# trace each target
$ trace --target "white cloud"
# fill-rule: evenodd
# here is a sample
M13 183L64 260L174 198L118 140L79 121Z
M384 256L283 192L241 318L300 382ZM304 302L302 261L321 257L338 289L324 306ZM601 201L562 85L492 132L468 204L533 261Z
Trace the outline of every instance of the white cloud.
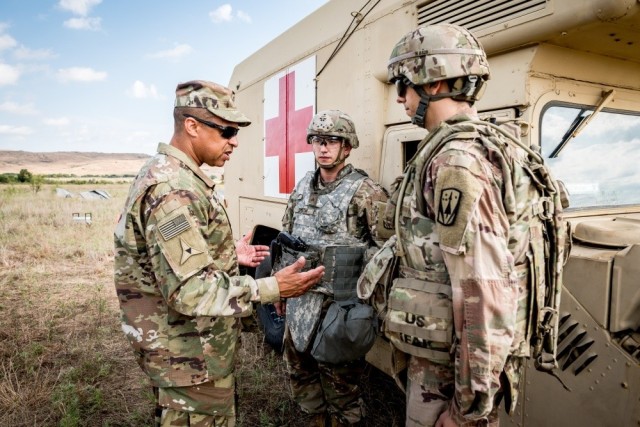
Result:
M238 18L240 20L247 23L251 23L252 22L252 18L246 13L243 11L239 10L236 15Z
M59 69L57 75L60 80L64 82L73 81L89 82L96 81L101 81L107 79L107 73L94 70L90 68L76 67L65 69Z
M38 113L33 104L25 104L21 105L10 101L5 102L0 104L0 111L15 114L26 115L30 115Z
M50 126L61 127L69 126L70 122L69 118L65 117L62 117L58 118L47 118L43 120L43 123Z
M229 4L224 4L208 14L214 23L224 22L228 22L232 20L233 16L232 15L232 6Z
M179 44L173 48L146 55L147 58L156 59L178 59L187 55L193 52L193 48L187 44Z
M128 95L134 98L143 99L149 99L147 98L155 99L159 99L159 97L156 86L152 84L147 85L137 79L127 91Z
M79 17L81 18L73 18L69 19L63 23L65 27L78 30L89 30L96 31L100 30L101 26L101 18Z
M21 45L20 47L16 49L13 53L16 58L20 60L42 60L55 58L58 56L49 49L39 49L33 50Z
M0 86L14 84L17 82L20 76L20 72L17 68L7 64L0 63Z
M16 40L14 38L7 34L1 34L0 37L0 51L8 49L10 49L16 46L17 44Z
M24 136L32 134L33 130L31 128L24 126L1 125L0 126L0 135L11 135Z
M4 22L0 22L0 33L4 33L10 26L8 23Z
M68 10L77 15L86 16L94 6L100 4L103 0L60 0L59 5L62 9Z

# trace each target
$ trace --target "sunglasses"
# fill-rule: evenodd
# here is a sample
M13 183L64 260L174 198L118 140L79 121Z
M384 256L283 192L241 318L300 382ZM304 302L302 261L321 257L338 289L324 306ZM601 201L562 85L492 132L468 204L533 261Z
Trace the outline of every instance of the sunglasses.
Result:
M325 136L313 135L308 137L307 142L317 147L323 145L330 147L335 147L343 143L343 138L335 136Z
M183 114L184 118L185 117L191 118L205 125L216 129L220 131L221 136L225 139L230 139L236 136L240 129L232 126L222 126L210 121L205 120L195 116L188 114Z
M397 79L395 82L397 94L400 97L404 97L406 96L407 88L409 87L413 87L414 85L407 77L403 76L402 77Z

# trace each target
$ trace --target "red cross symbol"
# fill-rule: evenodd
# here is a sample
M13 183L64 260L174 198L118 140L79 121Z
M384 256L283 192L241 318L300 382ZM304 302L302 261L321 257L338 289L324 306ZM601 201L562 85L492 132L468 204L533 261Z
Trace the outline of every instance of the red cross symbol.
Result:
M308 106L295 111L295 70L279 79L279 109L278 116L265 121L265 156L279 156L279 193L290 194L295 186L295 153L312 152L311 145L306 143L306 129L313 116L313 106Z

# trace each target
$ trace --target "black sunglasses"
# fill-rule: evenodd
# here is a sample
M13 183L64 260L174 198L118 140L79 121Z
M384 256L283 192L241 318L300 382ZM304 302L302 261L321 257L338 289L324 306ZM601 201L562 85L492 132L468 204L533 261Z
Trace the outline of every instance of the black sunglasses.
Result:
M404 97L406 96L407 88L409 87L413 87L414 85L407 77L403 76L402 77L397 79L395 82L397 94L400 97Z
M232 126L222 126L210 121L205 120L195 116L188 114L183 114L184 118L185 117L191 118L199 122L212 128L218 129L220 132L222 137L226 139L230 139L236 136L240 129Z

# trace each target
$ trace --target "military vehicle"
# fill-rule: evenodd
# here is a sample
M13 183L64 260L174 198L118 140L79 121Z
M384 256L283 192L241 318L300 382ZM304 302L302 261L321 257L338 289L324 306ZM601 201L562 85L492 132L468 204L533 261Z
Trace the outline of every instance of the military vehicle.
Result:
M401 106L397 104L395 87L387 83L386 65L393 46L404 34L421 24L447 22L463 25L478 36L489 57L492 76L482 100L476 105L482 117L500 122L513 121L520 125L523 141L532 146L539 146L557 178L563 181L571 193L571 207L565 212L573 231L573 246L565 268L558 350L559 362L558 376L572 391L565 390L556 379L529 366L514 416L501 415L501 425L534 426L640 426L640 0L331 0L236 66L228 85L237 91L237 103L255 122L240 133L241 143L234 156L242 161L230 164L225 171L225 192L234 229L242 235L257 226L255 239L268 241L280 227L288 193L307 170L315 168L312 153L305 141L305 130L315 111L339 108L354 117L361 145L353 151L349 160L388 188L427 131L411 125ZM390 371L388 345L380 341L366 359L381 370Z

